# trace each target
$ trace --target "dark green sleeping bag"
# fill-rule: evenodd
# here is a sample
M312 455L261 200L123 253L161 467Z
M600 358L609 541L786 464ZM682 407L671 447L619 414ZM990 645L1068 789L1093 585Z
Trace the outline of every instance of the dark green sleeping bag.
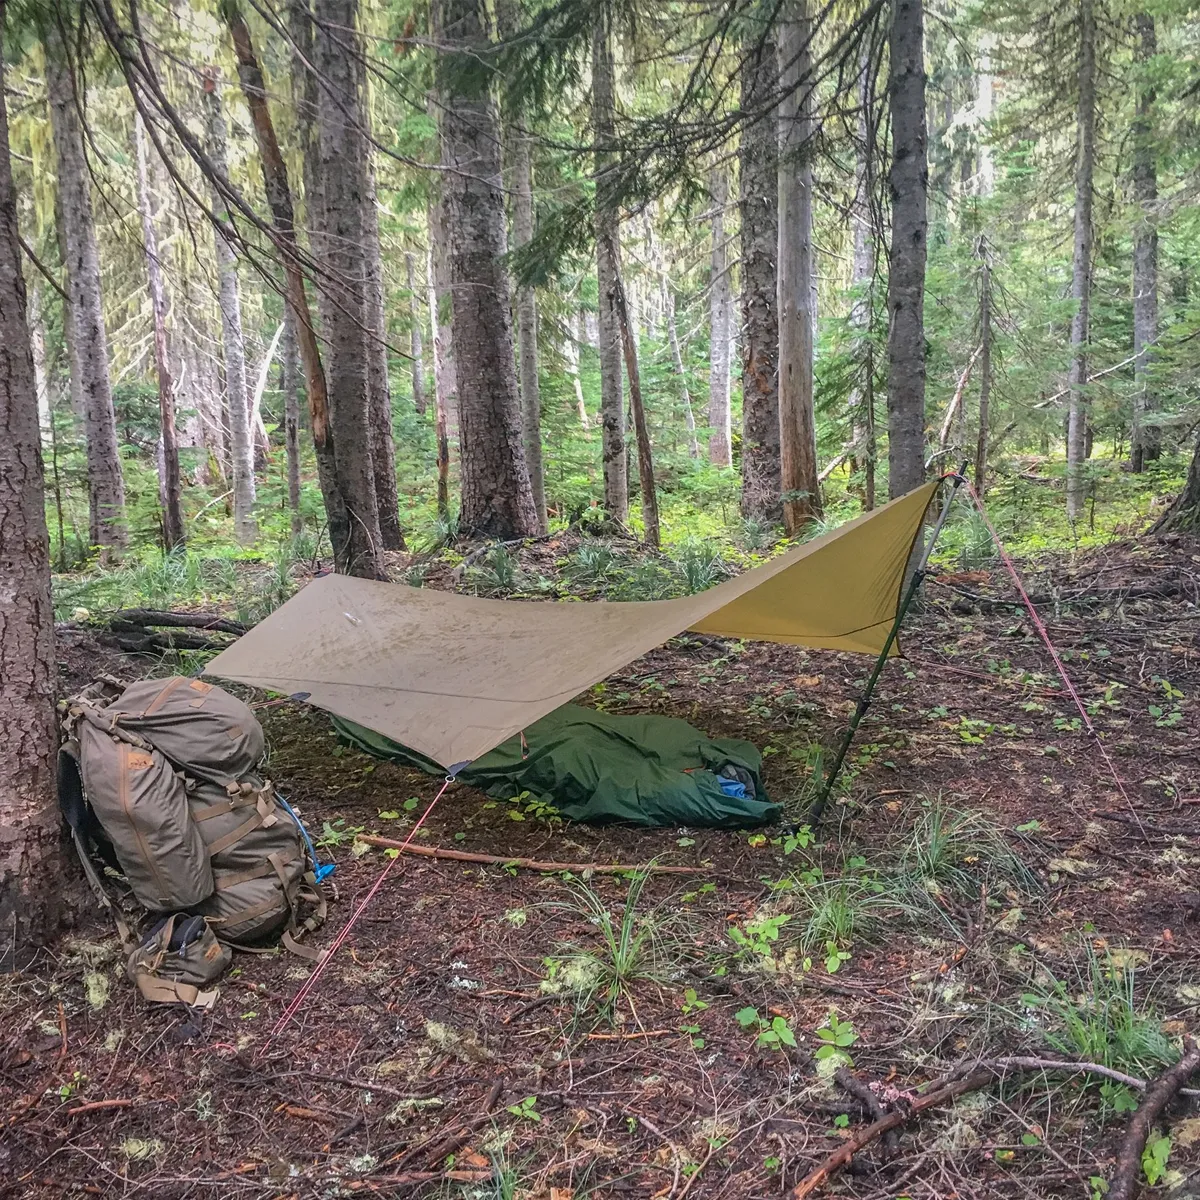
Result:
M456 778L502 801L526 792L557 809L565 819L583 822L626 822L640 825L739 828L760 825L776 819L779 807L768 799L761 782L761 754L750 742L734 739L711 739L683 720L657 715L615 715L567 704L531 725L521 736L514 737L462 769ZM437 776L446 773L436 763L390 739L335 715L332 723L343 740L376 757L417 767Z

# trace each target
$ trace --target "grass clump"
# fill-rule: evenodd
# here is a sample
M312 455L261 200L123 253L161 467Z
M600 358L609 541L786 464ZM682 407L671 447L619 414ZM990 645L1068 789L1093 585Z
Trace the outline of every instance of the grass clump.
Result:
M674 975L683 958L682 944L670 935L671 918L662 916L658 909L642 910L641 903L647 875L638 873L632 877L623 903L617 915L594 889L579 881L571 885L572 898L555 906L584 918L596 931L596 944L584 947L573 943L561 948L555 957L546 960L548 971L543 990L573 992L577 1016L593 1008L610 1021L615 1015L618 1003L624 997L633 1010L632 987L639 982L664 983Z

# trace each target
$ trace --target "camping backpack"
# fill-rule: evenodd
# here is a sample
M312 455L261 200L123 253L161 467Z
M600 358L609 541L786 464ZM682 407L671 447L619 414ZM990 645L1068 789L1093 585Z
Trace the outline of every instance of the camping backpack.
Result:
M228 955L210 951L216 943L250 950L279 935L287 948L310 959L320 955L296 940L322 923L326 907L298 820L276 796L271 781L255 771L265 751L262 728L247 705L215 685L183 677L144 680L125 686L106 676L61 705L64 742L59 755L59 798L94 891L116 919L129 959L129 972L148 999L174 999L149 982L167 978L201 991L228 964ZM124 877L137 904L156 915L178 914L177 921L159 921L146 941L137 946L98 876L92 856ZM299 919L302 902L316 904L314 915Z

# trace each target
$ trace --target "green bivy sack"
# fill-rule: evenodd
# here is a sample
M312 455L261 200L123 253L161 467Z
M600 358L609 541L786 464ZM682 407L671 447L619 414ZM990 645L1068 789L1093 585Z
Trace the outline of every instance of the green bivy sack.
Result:
M711 739L681 719L655 715L612 715L568 703L462 769L456 778L498 800L509 800L525 792L556 809L567 820L592 823L623 822L646 826L741 828L765 824L778 818L778 806L769 799L761 783L762 754L751 743L736 739ZM432 775L445 775L444 768L413 750L348 720L333 715L334 727L343 740L374 757L420 768Z

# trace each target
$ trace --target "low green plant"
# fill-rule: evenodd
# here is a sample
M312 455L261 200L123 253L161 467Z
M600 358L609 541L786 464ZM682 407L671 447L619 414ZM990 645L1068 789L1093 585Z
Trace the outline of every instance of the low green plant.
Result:
M1127 965L1116 965L1106 952L1103 956L1089 942L1081 961L1073 964L1069 977L1061 980L1046 970L1044 984L1021 997L1026 1007L1040 1014L1034 1026L1053 1049L1081 1060L1096 1062L1126 1073L1153 1076L1179 1057L1174 1046L1161 1029L1160 1021L1136 1001L1134 970ZM1104 1084L1100 1090L1109 1106L1119 1110L1127 1108L1130 1100L1121 1084Z
M785 1047L794 1048L796 1044L795 1036L787 1019L782 1016L762 1017L754 1007L746 1007L735 1013L735 1019L741 1027L756 1034L756 1045L760 1048L780 1050Z
M729 574L721 559L719 547L711 541L690 539L682 546L676 562L685 593L692 594L706 590Z
M836 1010L831 1009L826 1022L815 1031L820 1044L814 1056L819 1061L836 1060L839 1065L852 1066L854 1062L847 1049L859 1040L859 1035L850 1020L842 1021L837 1017Z
M734 955L740 960L752 960L762 958L772 958L783 926L792 920L792 914L782 913L747 923L743 929L733 925L728 931L729 938L738 948Z
M537 1107L538 1099L536 1095L529 1095L513 1105L507 1106L506 1111L520 1119L532 1122L541 1122L542 1114L538 1112Z
M977 897L985 884L994 881L1029 893L1040 889L1039 879L1004 837L999 828L980 813L953 807L938 797L922 805L901 856L901 869L912 877L918 887L930 891L944 890L966 897Z
M1172 1144L1172 1139L1168 1135L1154 1134L1147 1141L1140 1160L1148 1185L1155 1186L1164 1176Z

